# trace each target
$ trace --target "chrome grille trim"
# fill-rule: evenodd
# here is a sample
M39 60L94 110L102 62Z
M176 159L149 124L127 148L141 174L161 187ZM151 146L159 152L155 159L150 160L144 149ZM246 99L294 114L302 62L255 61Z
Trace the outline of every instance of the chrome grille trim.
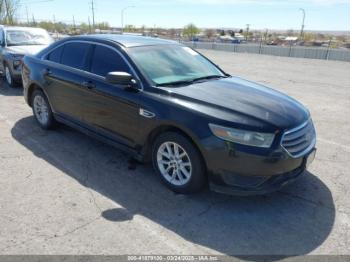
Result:
M298 158L307 154L311 149L315 147L316 141L316 134L315 129L313 123L311 119L310 119L298 127L285 131L281 140L281 146L290 156L294 158Z

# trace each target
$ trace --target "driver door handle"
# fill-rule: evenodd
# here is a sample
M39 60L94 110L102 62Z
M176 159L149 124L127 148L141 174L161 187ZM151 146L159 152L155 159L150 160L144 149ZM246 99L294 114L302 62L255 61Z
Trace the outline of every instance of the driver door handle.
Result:
M48 76L52 74L52 71L48 68L44 69L44 72L43 72L45 76Z
M95 88L95 84L91 81L84 81L83 83L82 81L82 86L87 87L85 88L91 89Z

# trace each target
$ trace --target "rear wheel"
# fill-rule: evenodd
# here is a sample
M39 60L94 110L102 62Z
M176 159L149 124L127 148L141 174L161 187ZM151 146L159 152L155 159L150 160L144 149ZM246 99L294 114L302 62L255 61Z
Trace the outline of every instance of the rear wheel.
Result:
M7 83L9 87L15 87L16 85L15 81L13 77L10 69L8 65L5 65L4 70L6 83Z
M33 92L31 104L32 104L33 113L37 121L41 128L46 129L50 129L54 127L55 123L55 122L51 108L45 95L41 90L38 89Z
M195 146L185 137L175 132L168 132L160 135L155 141L152 152L152 156L153 166L163 182L173 191L179 193L193 193L199 191L204 185L206 181L205 170L205 166L200 154Z

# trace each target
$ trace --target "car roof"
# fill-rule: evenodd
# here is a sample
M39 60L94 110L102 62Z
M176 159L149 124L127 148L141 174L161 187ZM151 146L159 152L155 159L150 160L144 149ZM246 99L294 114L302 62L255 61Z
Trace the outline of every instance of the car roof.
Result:
M131 47L147 46L162 45L168 45L179 44L179 43L175 41L160 39L151 37L128 35L106 34L99 34L95 35L89 35L73 37L66 39L68 40L73 38L77 38L83 40L95 40L99 41L100 40L104 40L111 41L128 48Z
M1 25L0 28L2 28L6 30L8 29L13 30L21 30L36 29L40 29L45 30L45 29L38 27L25 27L13 26Z

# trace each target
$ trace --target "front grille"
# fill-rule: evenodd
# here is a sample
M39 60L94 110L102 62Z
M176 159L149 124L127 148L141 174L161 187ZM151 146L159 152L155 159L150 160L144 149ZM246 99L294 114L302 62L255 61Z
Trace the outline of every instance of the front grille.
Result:
M316 140L316 136L315 129L311 119L300 126L285 132L282 138L282 145L286 150L292 157L298 157L302 156L315 146Z

